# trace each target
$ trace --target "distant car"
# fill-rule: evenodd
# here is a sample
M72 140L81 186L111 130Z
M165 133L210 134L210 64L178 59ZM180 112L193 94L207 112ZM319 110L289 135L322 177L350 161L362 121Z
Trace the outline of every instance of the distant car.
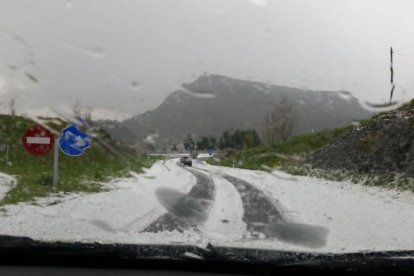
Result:
M180 163L184 165L185 166L190 166L191 168L192 164L192 161L190 157L188 156L182 156L180 159Z

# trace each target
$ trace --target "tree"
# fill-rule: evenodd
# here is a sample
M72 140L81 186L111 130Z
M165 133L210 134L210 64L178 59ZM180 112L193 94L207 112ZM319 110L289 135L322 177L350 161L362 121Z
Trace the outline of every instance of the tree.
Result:
M85 121L90 123L92 120L92 107L83 105L81 100L80 99L76 99L73 104L72 107L73 116L76 118L77 117L84 119Z
M250 148L255 146L260 145L261 142L259 136L256 131L257 130L241 130L237 129L237 130L232 133L233 132L227 131L223 132L223 133L219 140L219 145L218 145L220 149L227 149L231 148L235 149Z
M233 148L234 146L232 139L232 135L230 131L224 131L219 140L219 148L222 149L229 148Z
M268 143L273 143L279 141L285 142L293 135L296 130L297 122L297 113L292 104L286 97L283 97L281 101L277 104L275 106L272 111L268 112L266 115L264 127L263 132L264 140Z
M183 142L185 149L194 149L195 146L195 142L190 135L191 134L187 134L187 137L185 138Z
M200 136L197 140L197 149L202 150L214 149L216 145L216 138L213 136Z
M260 138L256 130L248 130L244 132L243 139L243 147L248 149L249 148L260 145L261 141L260 142Z
M76 99L72 106L72 110L75 117L81 116L82 114L82 101L80 99Z
M85 115L83 115L84 119L88 122L91 122L92 120L92 108L90 107L86 107L84 110L83 114Z
M217 140L215 136L210 136L209 139L208 144L208 148L206 149L214 149L216 148Z
M208 145L208 137L204 136L202 136L197 139L197 147L199 150L203 150L207 149Z
M12 98L9 102L9 108L10 114L13 118L16 114L16 102L14 98Z

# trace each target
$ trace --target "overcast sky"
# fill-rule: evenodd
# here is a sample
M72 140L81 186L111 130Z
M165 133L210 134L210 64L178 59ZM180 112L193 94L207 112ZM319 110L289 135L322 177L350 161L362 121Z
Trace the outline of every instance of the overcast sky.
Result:
M110 117L119 119L155 108L170 93L179 88L181 83L190 82L205 72L293 87L323 90L347 90L363 101L382 103L389 98L389 47L393 46L396 52L394 65L396 86L395 95L397 100L407 100L414 97L414 1L346 0L268 0L145 0L77 0L68 1L50 0L1 0L0 5L0 110L4 109L11 97L15 98L19 112L47 114L50 107L66 112L78 98L93 110L92 114L95 118Z

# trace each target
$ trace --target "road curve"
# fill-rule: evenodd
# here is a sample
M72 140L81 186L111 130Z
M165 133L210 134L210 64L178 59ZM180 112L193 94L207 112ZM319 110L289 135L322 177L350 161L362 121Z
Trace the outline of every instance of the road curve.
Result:
M237 177L222 173L213 172L202 169L203 171L219 175L231 183L239 193L244 208L243 220L252 237L264 235L265 238L275 238L281 241L307 247L316 248L322 247L326 244L329 231L327 228L316 225L300 223L289 220L286 214L281 211L285 209L276 201L270 198L263 192L250 183Z
M211 177L202 172L189 168L184 168L196 177L196 183L187 195L192 199L196 199L202 205L207 213L211 203L214 199L215 195L215 187L214 182ZM195 225L190 225L185 219L178 216L170 212L168 212L157 219L149 225L143 230L140 232L151 232L155 233L165 231L175 231L182 232L189 227Z

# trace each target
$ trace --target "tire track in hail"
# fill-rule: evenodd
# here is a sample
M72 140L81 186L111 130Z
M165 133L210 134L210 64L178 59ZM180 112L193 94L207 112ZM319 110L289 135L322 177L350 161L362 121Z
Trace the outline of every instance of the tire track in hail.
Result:
M275 238L283 242L289 243L312 248L319 248L326 245L329 229L322 226L303 223L291 221L288 217L282 206L276 201L270 198L259 189L250 183L241 179L224 173L210 172L221 176L228 181L233 184L240 196L242 201L244 212L242 220L246 223L246 228L254 236L258 236L261 232L267 238ZM199 169L208 172L209 170Z
M193 169L187 168L183 168L192 173L196 178L196 184L192 188L187 195L189 198L194 199L199 201L205 210L208 210L212 201L214 200L215 194L215 187L213 179L209 176L203 173ZM164 231L175 231L182 232L186 229L192 226L186 219L181 218L175 215L170 212L168 212L157 219L149 225L143 230L140 232L151 232L156 233Z
M286 215L282 212L283 208L279 206L260 190L255 187L250 183L239 178L226 174L213 172L205 169L195 168L198 170L219 175L231 183L235 187L241 198L244 211L243 220L246 224L248 232L259 232L264 233L264 225L271 223L282 223L289 222Z
M231 183L232 183L240 195L242 200L244 211L243 220L246 224L248 232L259 232L264 233L264 225L270 223L279 222L288 222L288 220L282 211L281 207L275 205L263 192L256 188L251 184L239 178L233 176L227 175L222 176Z

